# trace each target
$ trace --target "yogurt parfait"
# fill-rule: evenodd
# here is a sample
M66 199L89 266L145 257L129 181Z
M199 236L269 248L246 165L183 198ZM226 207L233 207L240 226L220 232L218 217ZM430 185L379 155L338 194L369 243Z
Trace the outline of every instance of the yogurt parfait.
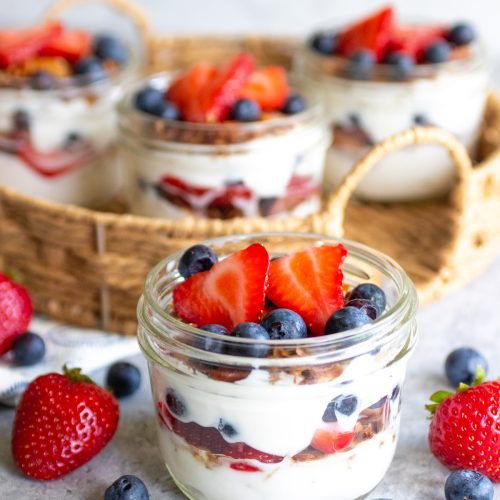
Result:
M188 216L226 219L236 217L270 217L290 214L305 215L318 209L325 156L329 141L327 130L324 126L318 108L309 104L290 87L285 70L279 66L257 67L251 54L243 53L224 64L201 63L175 74L165 73L152 76L132 89L120 105L120 146L121 160L128 177L128 197L132 213L176 219Z
M115 194L119 187L118 169L113 156L113 143L116 133L116 119L114 108L120 94L120 84L133 68L129 51L119 40L108 35L93 35L86 31L69 29L57 21L23 29L11 29L0 31L0 185L8 186L22 193L59 202L90 206L103 204Z
M138 308L140 346L148 359L160 448L168 471L187 497L198 500L259 500L266 498L277 500L352 500L368 494L386 474L396 448L400 416L400 401L407 361L416 340L416 290L402 269L390 259L362 245L311 234L270 233L221 238L197 245L164 260L150 272Z
M376 143L399 131L415 126L436 126L454 133L469 149L470 154L474 157L487 95L488 73L484 54L477 41L474 29L467 22L452 25L414 24L402 24L396 20L393 8L386 7L364 19L341 29L316 33L302 49L297 58L296 70L306 93L319 99L325 106L333 138L327 161L325 183L327 190L336 187L353 165ZM404 201L435 197L445 194L452 187L455 176L454 168L446 153L435 146L416 146L388 156L368 174L356 192L361 198L377 201Z

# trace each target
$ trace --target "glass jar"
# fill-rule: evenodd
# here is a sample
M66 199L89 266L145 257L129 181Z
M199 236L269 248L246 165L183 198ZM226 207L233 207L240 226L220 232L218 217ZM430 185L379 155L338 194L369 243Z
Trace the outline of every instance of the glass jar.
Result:
M249 357L246 349L257 341L208 333L180 321L171 312L172 291L181 280L177 270L181 251L162 261L149 273L138 309L140 347L148 359L161 453L169 473L188 498L199 500L304 500L352 500L370 492L385 475L395 451L399 424L401 391L408 359L416 340L416 293L412 282L398 265L380 253L359 244L311 234L263 233L214 239L206 243L221 257L242 249L254 242L261 242L273 257L319 245L343 243L349 252L343 267L345 283L351 287L367 280L384 288L388 303L386 311L371 324L343 333L291 341L278 340L261 342L260 357Z
M132 101L135 92L147 84L156 88L165 89L173 75L165 73L153 76L135 86L119 105L120 121L120 158L128 177L128 199L132 213L143 215L176 219L190 216L227 219L234 217L305 215L318 210L320 206L320 193L326 150L329 143L329 137L318 107L314 105L304 112L295 115L274 117L257 122L196 123L179 121L166 121L136 110Z
M120 96L123 83L137 71L138 62L135 54L130 50L127 66L104 79L90 84L83 75L57 79L57 88L42 90L30 88L28 78L5 74L0 75L0 184L14 189L24 194L59 202L94 207L102 206L114 196L120 188L121 178L115 156L116 120L115 108Z
M295 73L303 92L323 103L333 136L333 141L327 155L325 171L325 189L330 190L338 186L351 167L366 154L373 145L395 133L411 127L430 125L440 127L453 133L464 143L474 159L487 97L489 77L487 61L481 46L472 45L466 58L438 64L417 64L408 79L397 80L394 66L377 64L370 78L364 81L347 77L349 61L337 56L323 56L304 45L295 60ZM437 197L449 191L456 177L456 172L446 151L434 145L423 145L409 148L387 156L363 179L356 191L357 196L367 200L396 202Z

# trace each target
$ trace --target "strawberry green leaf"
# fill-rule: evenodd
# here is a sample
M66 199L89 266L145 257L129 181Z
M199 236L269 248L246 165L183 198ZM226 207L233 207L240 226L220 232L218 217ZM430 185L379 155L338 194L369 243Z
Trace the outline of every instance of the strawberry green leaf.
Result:
M433 402L438 404L442 402L451 395L452 395L452 393L448 391L441 390L432 394L429 399Z

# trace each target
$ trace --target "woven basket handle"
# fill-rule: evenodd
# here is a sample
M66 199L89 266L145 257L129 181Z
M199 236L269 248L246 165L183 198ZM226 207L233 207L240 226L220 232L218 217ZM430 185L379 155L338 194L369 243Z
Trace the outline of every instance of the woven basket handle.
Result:
M418 127L402 131L393 135L374 146L361 160L357 162L343 180L340 186L332 193L327 201L326 211L330 213L338 213L339 206L345 212L349 199L360 182L371 169L388 154L412 145L433 144L442 146L447 150L453 162L458 174L458 184L455 191L456 195L464 189L472 171L472 163L469 155L464 145L450 133L435 127ZM462 200L465 198L459 195L457 199Z
M44 15L47 20L54 20L60 18L65 11L79 4L94 2L108 5L131 20L135 26L144 44L146 45L148 41L150 30L148 18L142 10L142 9L128 0L55 0L49 7Z

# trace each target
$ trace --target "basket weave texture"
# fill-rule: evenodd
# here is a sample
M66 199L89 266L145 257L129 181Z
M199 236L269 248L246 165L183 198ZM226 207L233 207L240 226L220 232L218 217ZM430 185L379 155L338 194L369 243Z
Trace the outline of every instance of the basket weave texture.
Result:
M207 238L238 233L277 231L311 232L348 237L368 244L394 257L414 279L423 301L433 300L477 274L495 254L500 243L500 105L499 96L490 95L480 145L481 162L473 167L464 147L449 133L430 127L412 129L399 133L377 145L353 169L339 189L325 200L321 211L304 218L208 220L192 218L180 220L153 219L124 214L107 213L30 198L0 186L0 253L4 267L19 270L32 294L37 311L70 323L134 335L136 328L135 309L148 270L166 255ZM434 142L447 149L457 168L457 184L448 198L437 201L407 204L370 204L351 201L351 195L362 178L384 156L405 146ZM289 67L296 41L288 38L250 37L159 37L150 35L143 13L125 0L106 0L109 4L132 18L145 41L149 57L149 72L181 68L200 60L221 61L242 50L251 51L260 64L277 63ZM66 8L83 0L64 0L56 3L48 14L55 18Z

